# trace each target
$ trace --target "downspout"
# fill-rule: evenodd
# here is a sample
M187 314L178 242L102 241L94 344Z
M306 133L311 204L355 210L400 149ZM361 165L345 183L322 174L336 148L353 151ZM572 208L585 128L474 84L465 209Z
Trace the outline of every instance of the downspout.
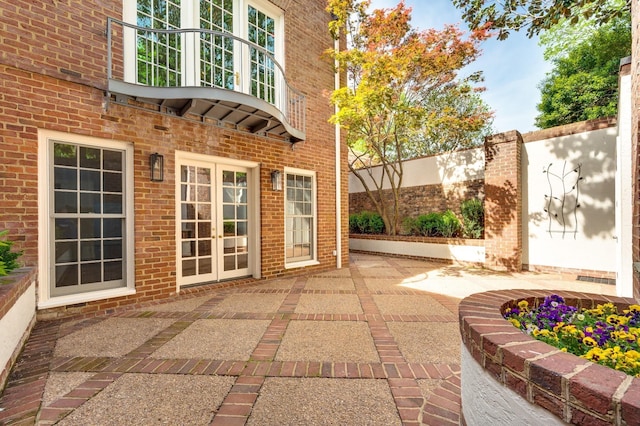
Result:
M341 221L341 158L340 154L341 144L340 142L341 138L340 126L338 122L335 125L335 169L336 191L336 268L338 269L342 268L342 258L341 254L342 246ZM334 89L337 90L340 88L340 83L339 62L336 56L335 62ZM334 48L336 53L339 53L340 43L340 38L338 34L334 41ZM335 106L335 114L337 115L339 111L337 103Z

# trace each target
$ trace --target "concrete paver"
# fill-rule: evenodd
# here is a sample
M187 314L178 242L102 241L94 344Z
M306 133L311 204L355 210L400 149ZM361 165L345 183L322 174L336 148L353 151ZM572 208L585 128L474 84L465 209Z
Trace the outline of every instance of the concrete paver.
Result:
M0 424L121 425L171 424L208 425L357 424L452 425L460 423L460 341L456 309L461 299L475 292L498 289L525 288L549 290L568 289L614 296L616 288L611 285L567 280L558 275L534 273L499 273L466 266L352 253L349 268L292 278L263 281L244 286L180 296L159 305L120 311L105 317L39 322L34 328L0 398Z

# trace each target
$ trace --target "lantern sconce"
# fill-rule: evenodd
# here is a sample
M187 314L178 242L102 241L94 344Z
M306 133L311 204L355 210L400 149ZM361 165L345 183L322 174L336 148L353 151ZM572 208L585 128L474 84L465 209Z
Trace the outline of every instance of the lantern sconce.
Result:
M150 158L150 165L151 181L156 182L162 182L164 179L164 156L156 152L150 155L149 160Z
M273 170L271 173L271 179L272 187L273 191L281 191L282 189L282 185L281 172L278 170Z

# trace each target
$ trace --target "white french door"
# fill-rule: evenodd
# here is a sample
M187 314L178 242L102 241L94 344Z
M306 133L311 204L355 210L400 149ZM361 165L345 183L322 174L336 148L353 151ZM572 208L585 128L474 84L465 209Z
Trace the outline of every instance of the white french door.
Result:
M255 219L251 179L252 173L250 168L189 159L177 159L179 172L178 189L179 194L177 210L178 235L177 284L181 286L252 275L252 264L254 257L252 246L255 236L254 228L251 221Z

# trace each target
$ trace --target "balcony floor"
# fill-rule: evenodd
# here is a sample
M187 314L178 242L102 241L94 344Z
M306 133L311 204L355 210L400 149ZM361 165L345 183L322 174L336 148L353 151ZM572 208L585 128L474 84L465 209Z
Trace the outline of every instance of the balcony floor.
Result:
M108 101L123 105L146 109L204 123L213 124L292 143L296 143L305 139L304 131L294 128L286 122L282 113L273 105L259 98L235 91L208 87L165 87L161 88L136 85L115 80L110 80Z

